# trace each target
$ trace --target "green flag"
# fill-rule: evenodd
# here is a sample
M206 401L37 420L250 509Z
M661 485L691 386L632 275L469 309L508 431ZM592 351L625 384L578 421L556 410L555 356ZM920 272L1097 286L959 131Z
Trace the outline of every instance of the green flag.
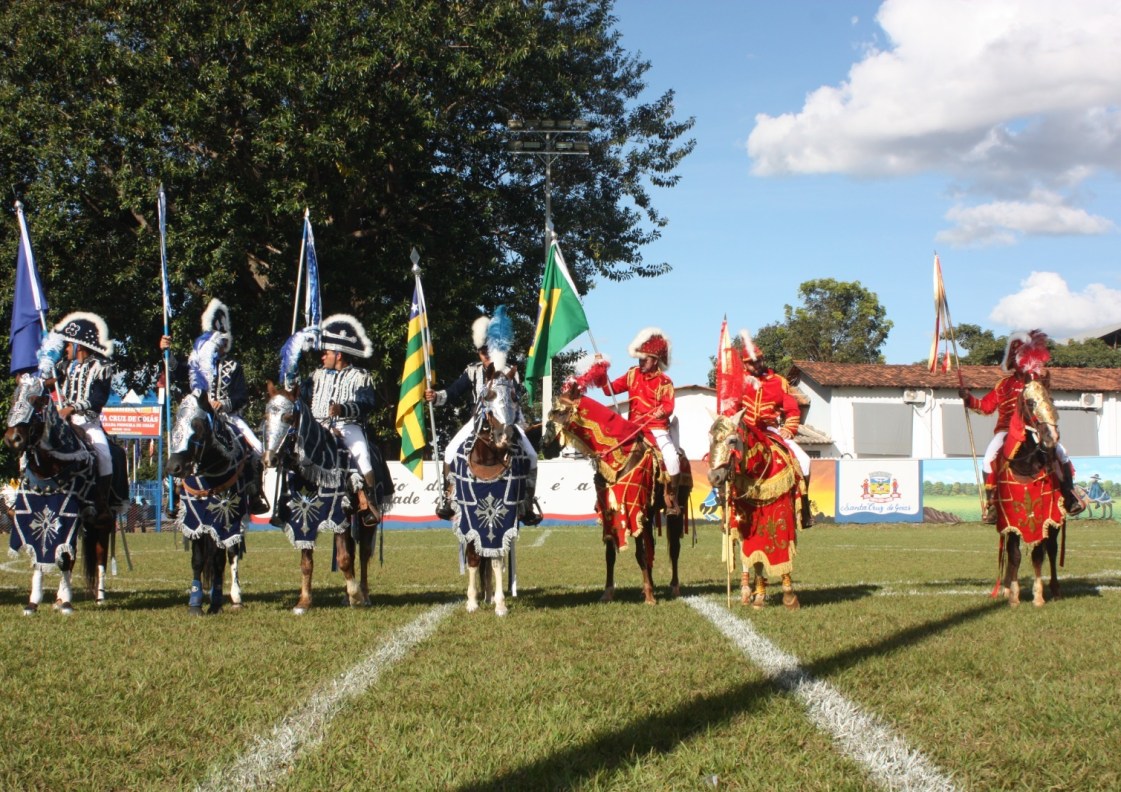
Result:
M526 362L526 382L532 396L533 382L551 373L551 358L559 353L565 346L589 327L579 295L566 266L558 244L555 238L550 247L539 297L539 311L534 338Z

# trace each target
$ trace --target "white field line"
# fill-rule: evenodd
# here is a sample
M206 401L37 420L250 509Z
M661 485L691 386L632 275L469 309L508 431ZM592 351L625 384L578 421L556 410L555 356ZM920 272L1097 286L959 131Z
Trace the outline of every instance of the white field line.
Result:
M550 535L553 531L550 529L545 529L542 533L534 542L530 547L534 548L538 548L543 547L546 540Z
M197 790L250 790L270 787L281 781L301 755L313 750L324 738L329 724L347 703L374 685L383 673L434 632L440 623L461 605L457 603L447 603L433 608L412 622L393 631L381 646L370 653L360 662L313 694L307 703L293 710L273 727L270 737L257 737L248 751L230 765L214 770L206 781L198 786Z
M862 765L877 784L886 789L927 790L956 790L954 782L921 753L911 748L886 724L849 701L828 683L815 679L803 670L797 658L784 652L754 630L750 623L735 617L719 605L699 597L685 597L686 603L706 617L779 687L795 695L806 708L812 722L831 736L843 754Z

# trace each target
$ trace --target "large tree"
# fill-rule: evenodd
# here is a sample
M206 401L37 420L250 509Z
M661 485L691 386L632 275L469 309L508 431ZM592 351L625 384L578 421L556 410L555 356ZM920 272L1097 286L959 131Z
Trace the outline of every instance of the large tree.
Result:
M646 62L622 49L608 0L336 0L227 2L186 0L168 4L107 0L78 3L26 0L0 7L0 182L6 195L24 203L53 321L74 308L101 312L122 344L121 369L136 373L155 358L160 319L157 189L162 182L169 196L168 253L176 314L172 330L180 350L198 333L198 314L212 295L231 305L237 351L254 383L275 375L278 348L290 329L302 214L310 208L322 273L325 312L351 311L368 327L375 349L372 363L383 407L376 419L388 439L405 345L404 335L411 284L409 249L420 251L439 373L452 378L470 357L469 325L477 314L504 303L519 321L520 349L528 345L544 257L542 242L542 165L533 159L507 156L503 131L509 119L580 117L591 122L590 157L569 157L553 169L552 213L577 285L585 292L599 280L657 276L670 265L645 261L641 250L666 223L652 203L651 188L673 186L676 166L694 145L685 138L693 120L675 120L672 90L644 102ZM11 217L0 226L0 249L14 263L17 229ZM10 300L13 268L1 267L0 290Z
M787 370L794 360L852 363L883 363L882 347L893 324L875 294L860 284L826 278L803 282L798 289L801 306L784 305L784 321L761 327L754 335L755 342L765 353L772 366L779 370Z
M1100 339L1092 338L1087 340L1062 343L1050 342L1049 347L1051 353L1050 366L1080 368L1090 367L1111 368L1121 368L1121 351L1110 347ZM963 323L954 330L953 336L959 350L961 364L968 365L1000 366L1008 340L1008 336L996 336L991 330L983 329L977 324ZM942 337L949 336L947 331Z

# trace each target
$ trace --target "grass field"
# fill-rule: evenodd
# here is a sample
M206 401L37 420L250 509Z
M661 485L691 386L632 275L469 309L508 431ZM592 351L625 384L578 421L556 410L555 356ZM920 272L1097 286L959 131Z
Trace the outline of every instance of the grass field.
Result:
M718 529L706 526L682 551L683 598L668 598L665 541L658 544L659 605L641 605L638 571L629 552L619 559L617 602L600 604L604 555L594 526L527 529L518 545L518 594L506 619L462 609L463 589L451 531L390 531L385 538L385 566L373 566L373 608L341 608L341 575L330 572L330 549L319 552L316 606L303 618L290 614L298 589L298 555L278 533L252 533L243 567L244 609L202 619L186 617L189 558L169 534L130 535L134 571L127 571L118 544L120 575L110 580L110 605L99 610L83 592L69 619L44 608L32 618L20 615L30 577L24 558L0 565L1 789L349 789L832 790L902 788L1103 790L1120 788L1121 669L1121 525L1077 520L1068 536L1062 598L1037 610L1028 602L1014 610L988 596L996 571L996 532L984 525L820 526L801 534L795 577L802 609L727 607Z

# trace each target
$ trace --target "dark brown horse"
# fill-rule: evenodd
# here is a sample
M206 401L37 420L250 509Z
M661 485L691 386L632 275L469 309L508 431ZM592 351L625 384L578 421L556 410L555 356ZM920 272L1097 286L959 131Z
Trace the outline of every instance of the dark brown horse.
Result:
M111 445L114 467L113 484L107 497L97 495L95 454L76 430L59 415L48 393L48 383L35 374L21 374L13 397L4 438L6 446L24 459L23 471L13 510L14 528L11 540L12 550L24 549L31 555L34 569L31 595L24 612L29 615L35 613L42 599L42 575L49 569L57 568L62 574L54 608L65 614L72 613L71 575L75 562L75 537L81 532L85 578L98 606L106 602L105 578L112 534L116 527L115 512L127 499L122 472L124 468L123 452L115 445Z

